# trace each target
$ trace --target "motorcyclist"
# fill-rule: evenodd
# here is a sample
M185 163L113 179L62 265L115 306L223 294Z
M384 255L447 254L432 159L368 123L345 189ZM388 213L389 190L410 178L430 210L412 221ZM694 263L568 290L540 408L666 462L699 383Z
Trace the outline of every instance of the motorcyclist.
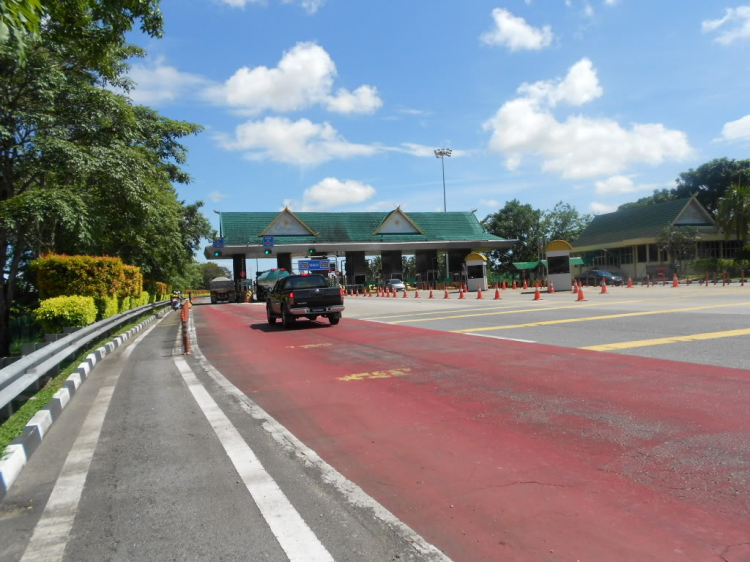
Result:
M173 310L177 310L181 308L182 304L181 292L177 290L174 290L171 295L170 299L172 308Z

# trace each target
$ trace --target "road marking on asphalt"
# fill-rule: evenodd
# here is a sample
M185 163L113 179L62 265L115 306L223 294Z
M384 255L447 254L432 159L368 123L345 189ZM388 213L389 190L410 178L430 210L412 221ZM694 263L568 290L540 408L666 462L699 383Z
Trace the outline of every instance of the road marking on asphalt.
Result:
M464 333L486 331L543 326L570 323L630 317L693 311L718 308L742 306L750 305L750 301L741 303L734 303L683 308L653 311L644 311L629 313L624 313L590 317L564 319L534 322L521 324L461 329L451 331L454 333Z
M345 381L349 381L371 379L393 378L394 377L404 376L412 370L409 368L402 368L400 369L394 369L383 371L377 371L354 374L338 378L338 380Z
M680 336L674 336L662 338L621 342L583 347L579 349L599 351L610 351L650 346L694 341L709 340L730 337L734 337L746 335L750 335L750 329L740 329L706 333Z
M110 377L112 384L100 389L62 468L40 518L20 562L56 562L62 560L94 453L98 442L105 417L114 392L116 383L122 371L122 367L116 374ZM125 350L122 359L126 361L134 348L161 322L162 318L145 331Z
M547 306L544 301L540 301L539 305L532 309L514 310L514 308L527 306L527 303L508 305L497 305L497 311L460 315L453 315L454 312L477 310L476 306L472 307L424 312L406 312L395 315L382 316L354 317L361 320L392 324L412 322L423 322L428 321L491 315L542 311L620 304L672 300L678 300L692 298L696 295L708 297L738 294L747 294L747 291L725 291L705 293L693 289L690 293L677 296L654 298L632 299L621 301L608 301L604 300L600 302L585 304L568 305L559 307ZM440 317L413 319L414 316L425 316L435 314L446 314L446 316ZM407 318L406 320L396 321L387 321L391 318ZM546 303L552 304L552 301L546 301Z
M301 562L334 561L332 557L289 501L240 434L200 382L186 361L180 356L174 358L175 363L190 391L212 427L223 447L282 549L292 562Z
M321 347L326 347L334 345L331 343L318 343L316 344L306 344L294 346L285 346L289 349L296 349L294 348L303 349L307 349Z
M464 334L469 335L480 337L484 337L488 338L504 340L517 342L528 343L537 343L536 341L523 339L511 338L491 335L485 334L480 334L469 332L463 332Z

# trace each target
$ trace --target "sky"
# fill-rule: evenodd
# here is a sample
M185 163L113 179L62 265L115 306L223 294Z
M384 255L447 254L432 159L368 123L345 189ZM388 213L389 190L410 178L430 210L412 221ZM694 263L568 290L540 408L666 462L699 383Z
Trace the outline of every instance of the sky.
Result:
M135 33L129 39L149 51L147 58L131 61L132 101L155 108L167 117L199 123L205 131L186 140L192 184L176 186L181 199L204 201L206 214L217 229L219 216L211 211L278 211L288 206L294 211L389 211L399 205L406 211L443 211L442 165L432 151L451 147L452 155L444 160L447 210L473 211L480 220L514 198L544 210L563 200L585 213L604 213L673 183L679 174L716 157L747 158L750 138L750 6L711 0L557 0L457 1L381 0L162 0L166 32L158 41Z

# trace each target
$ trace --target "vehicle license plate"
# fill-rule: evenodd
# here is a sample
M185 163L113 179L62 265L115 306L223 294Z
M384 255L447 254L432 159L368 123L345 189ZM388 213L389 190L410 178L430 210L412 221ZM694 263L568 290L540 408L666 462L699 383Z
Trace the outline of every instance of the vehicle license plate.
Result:
M323 308L312 308L311 311L314 312L323 312L326 310Z

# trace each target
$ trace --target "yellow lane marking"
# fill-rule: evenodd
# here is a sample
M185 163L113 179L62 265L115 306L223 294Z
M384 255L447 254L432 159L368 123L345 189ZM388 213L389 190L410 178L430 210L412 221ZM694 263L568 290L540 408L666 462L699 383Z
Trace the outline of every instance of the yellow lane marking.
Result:
M292 349L296 348L305 349L331 346L334 344L330 343L319 343L317 344L306 344L295 346L286 346L287 348Z
M558 310L620 304L649 302L658 301L677 300L691 298L691 295L678 296L657 298L633 299L618 301L608 301L604 300L600 302L585 304L577 304L554 307L546 307L543 305L533 308L509 310L505 307L499 311L476 313L457 315L448 315L440 317L409 319L384 322L390 324L421 322L450 319L498 315L516 313L535 312L553 310ZM388 317L373 317L371 318L359 318L363 320L372 320L380 318L390 318ZM741 293L741 291L724 293L724 295ZM411 318L411 315L399 315L402 317L406 316ZM714 295L704 295L707 296L716 296ZM747 294L745 291L741 294ZM392 316L395 318L400 316Z
M338 378L338 380L345 381L349 381L371 379L391 378L393 377L404 376L412 370L409 368L401 368L399 369L393 369L385 371L377 371L354 374Z
M739 329L734 330L697 334L682 336L675 336L662 338L643 340L638 340L623 342L590 346L580 348L580 349L600 351L609 351L674 343L683 342L707 340L746 335L750 335L750 329Z
M488 331L506 329L533 327L598 320L640 316L681 312L728 307L745 306L750 305L750 301L749 302L737 303L713 305L664 310L614 314L600 316L543 321L520 324L488 327L478 327L455 330L451 332L458 333Z

